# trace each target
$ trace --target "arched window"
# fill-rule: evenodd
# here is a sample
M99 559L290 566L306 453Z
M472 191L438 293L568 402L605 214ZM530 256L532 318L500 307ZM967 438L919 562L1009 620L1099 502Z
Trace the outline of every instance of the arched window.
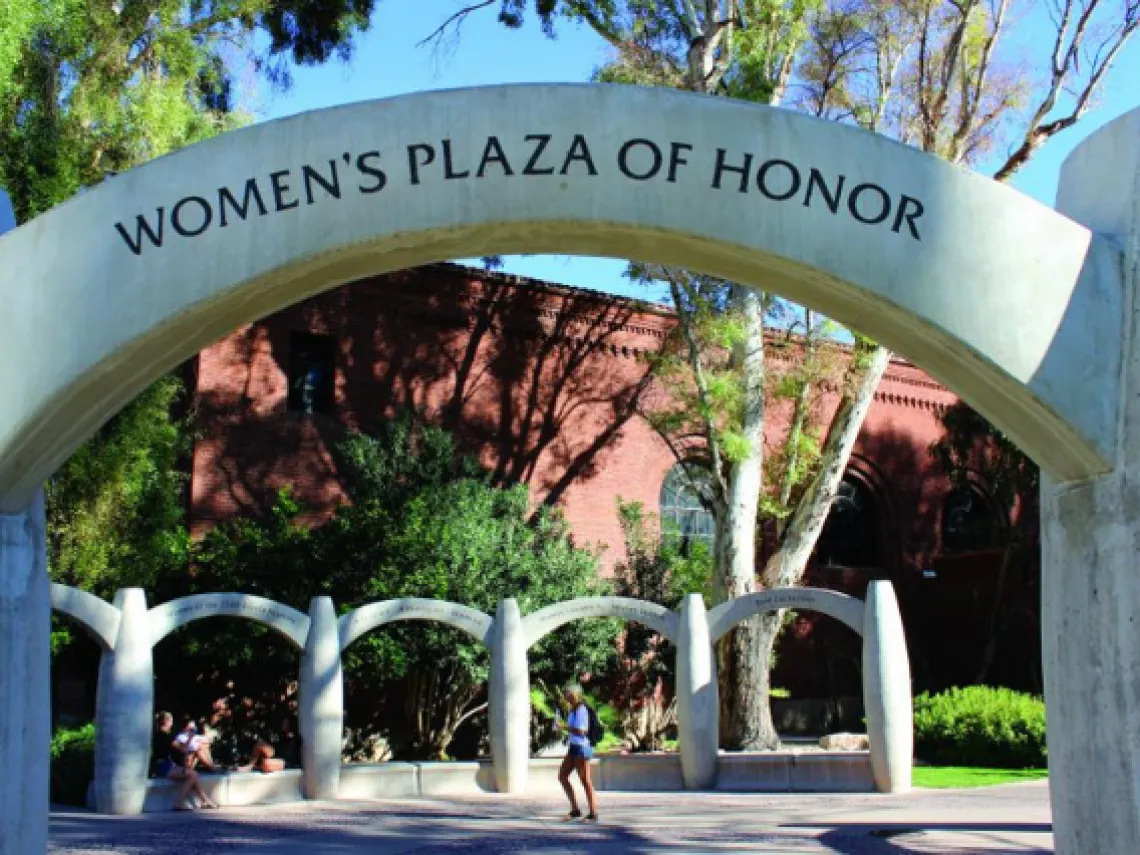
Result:
M960 486L953 490L944 502L941 526L942 546L943 554L963 553L991 549L1001 545L1001 524L992 506L976 486L970 484Z
M880 524L877 504L867 487L858 479L846 475L840 484L832 504L827 521L816 547L816 561L822 566L834 567L863 568L878 567L882 564L880 550Z
M712 503L711 475L702 465L691 463L678 463L671 468L663 483L660 499L660 517L663 530L679 535L684 545L696 540L705 541L711 548L714 536L715 524L711 509Z

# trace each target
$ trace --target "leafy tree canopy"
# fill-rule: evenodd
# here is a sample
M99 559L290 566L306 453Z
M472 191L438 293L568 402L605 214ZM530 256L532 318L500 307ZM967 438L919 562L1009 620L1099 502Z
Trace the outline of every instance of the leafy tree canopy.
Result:
M516 597L524 614L559 600L603 593L594 553L575 547L564 520L544 506L532 513L525 486L497 490L476 462L459 454L449 433L407 415L383 426L377 436L349 435L337 447L336 456L350 499L326 525L310 531L292 522L300 508L285 494L264 520L240 520L212 531L195 552L195 574L163 591L163 599L199 591L239 590L273 598L306 611L311 597L329 595L343 612L367 602L403 597L425 597L461 603L493 615L501 598ZM403 756L443 757L461 725L483 713L489 662L486 652L472 637L437 623L397 623L362 638L346 651L345 668L350 724L361 731L384 733ZM270 676L252 640L263 632L233 623L215 624L208 640L198 635L190 662L165 666L207 676L203 690L218 697L227 693L224 683L239 674L264 711L276 707L272 699L286 693L295 665L283 654ZM576 622L540 642L529 654L533 674L554 682L600 667L612 652L616 626L612 621Z

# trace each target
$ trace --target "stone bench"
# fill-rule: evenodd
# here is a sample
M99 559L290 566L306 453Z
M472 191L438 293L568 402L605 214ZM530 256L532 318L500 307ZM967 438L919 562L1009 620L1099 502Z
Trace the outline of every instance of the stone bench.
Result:
M716 789L722 791L782 792L875 792L869 753L865 751L848 752L792 751L768 753L723 753L718 756L718 774Z
M201 787L216 804L228 806L246 806L294 802L302 800L301 769L287 769L277 773L241 772L230 772L215 774L200 774ZM148 779L143 811L148 812L166 811L171 809L181 783L165 779ZM88 787L87 806L94 807L93 784Z
M874 792L868 752L794 752L719 754L716 790L743 792ZM350 764L342 767L339 794L342 799L446 798L496 792L490 762L391 762L371 764ZM651 792L684 790L679 754L603 755L591 761L592 776L598 791ZM202 787L212 800L222 806L244 806L302 801L301 769L288 769L278 773L234 772L201 775ZM562 758L535 758L529 763L528 795L554 796L562 793L557 777ZM143 812L169 811L179 784L170 780L148 780ZM88 804L93 805L93 786L88 789Z

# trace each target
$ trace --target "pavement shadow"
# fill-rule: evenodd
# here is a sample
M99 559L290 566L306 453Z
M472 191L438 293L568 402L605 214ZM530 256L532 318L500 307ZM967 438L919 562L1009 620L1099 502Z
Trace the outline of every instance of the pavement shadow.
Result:
M120 855L184 855L188 853L243 852L281 855L369 853L400 853L404 855L489 855L493 853L526 853L530 855L564 855L582 853L649 855L667 853L735 852L766 853L810 852L843 855L900 855L905 851L860 829L833 829L820 836L774 829L735 829L725 826L712 831L675 827L631 828L606 824L563 823L484 805L477 813L427 809L391 809L356 806L351 810L335 810L300 817L252 815L227 817L225 812L148 814L143 817L107 817L74 810L51 815L50 855L87 855L94 852L114 852Z

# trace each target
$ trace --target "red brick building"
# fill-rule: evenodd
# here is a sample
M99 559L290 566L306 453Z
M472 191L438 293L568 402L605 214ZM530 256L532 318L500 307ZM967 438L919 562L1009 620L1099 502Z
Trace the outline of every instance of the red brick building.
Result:
M606 546L602 564L612 566L623 550L615 500L636 500L700 533L704 513L668 478L676 459L637 411L637 402L654 393L644 355L659 350L674 321L668 310L617 297L450 265L437 265L351 283L242 328L202 352L191 367L201 434L193 453L190 519L198 534L222 520L266 507L280 487L289 485L317 523L341 498L329 448L346 428L365 430L401 407L415 407L456 433L502 483L526 482L534 498L561 506L579 543ZM899 591L919 685L966 681L977 644L961 632L987 611L999 551L969 540L996 525L981 487L974 496L955 492L934 465L927 448L941 435L939 413L957 397L904 359L893 360L861 433L834 515L817 551L810 582L860 593L870 577L891 578ZM781 652L779 681L799 697L858 693L858 643L843 629L804 615ZM776 411L767 420L768 441L779 443L790 415ZM837 396L823 399L819 418L828 420ZM789 350L774 359L796 358Z

